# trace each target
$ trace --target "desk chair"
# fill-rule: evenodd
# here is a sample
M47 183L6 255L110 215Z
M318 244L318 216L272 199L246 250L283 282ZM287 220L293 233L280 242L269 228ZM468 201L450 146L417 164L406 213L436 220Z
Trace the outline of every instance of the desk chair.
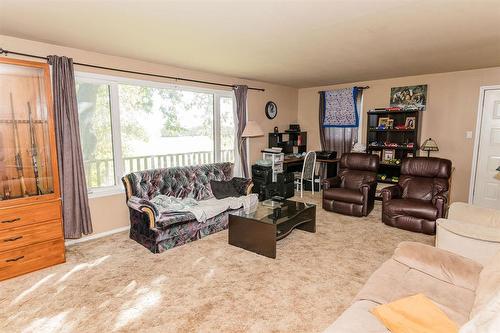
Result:
M312 188L312 193L314 196L314 179L316 159L316 154L314 151L310 151L305 155L302 171L303 172L294 174L295 178L294 182L298 191L300 187L301 197L303 197L303 181L310 181Z

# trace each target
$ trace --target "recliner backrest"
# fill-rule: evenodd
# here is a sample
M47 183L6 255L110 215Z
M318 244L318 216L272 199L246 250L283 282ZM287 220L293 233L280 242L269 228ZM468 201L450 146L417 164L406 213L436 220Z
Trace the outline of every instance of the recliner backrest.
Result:
M448 191L449 187L449 179L451 175L452 164L450 160L438 158L415 157L403 160L401 167L401 175L399 181L399 185L403 188L402 198L417 199L429 201L438 193Z
M375 181L377 172L379 165L379 159L377 155L362 153L345 153L341 155L340 163L340 167L338 175L341 179L341 187L351 189L359 189L362 184L368 182Z

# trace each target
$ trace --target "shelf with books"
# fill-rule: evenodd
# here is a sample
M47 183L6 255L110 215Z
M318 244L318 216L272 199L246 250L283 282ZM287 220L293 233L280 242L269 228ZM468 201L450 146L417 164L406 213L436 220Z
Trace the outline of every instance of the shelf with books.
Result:
M367 149L376 150L393 149L398 150L406 150L411 151L417 149L416 145L415 145L411 147L401 146L374 146L371 145L367 147L369 148Z
M367 114L366 132L367 144L367 152L378 155L380 160L379 175L383 175L384 179L378 177L378 181L382 183L393 184L398 183L391 179L398 179L401 167L401 163L405 158L417 156L419 152L420 134L421 130L420 125L420 111L395 109L391 108L379 108L381 109L370 110Z
M385 129L369 128L368 131L373 132L414 132L417 130L415 129Z

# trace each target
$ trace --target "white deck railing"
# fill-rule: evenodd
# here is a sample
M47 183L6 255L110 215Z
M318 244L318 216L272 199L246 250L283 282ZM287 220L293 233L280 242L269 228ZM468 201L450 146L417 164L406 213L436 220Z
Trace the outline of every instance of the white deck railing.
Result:
M205 164L214 163L214 155L213 151L203 151L201 152L191 152L174 154L139 156L123 158L123 165L125 174L137 171L151 169ZM88 187L96 187L105 186L114 183L114 168L113 159L99 159L84 161L85 169ZM234 161L234 150L221 150L221 161Z

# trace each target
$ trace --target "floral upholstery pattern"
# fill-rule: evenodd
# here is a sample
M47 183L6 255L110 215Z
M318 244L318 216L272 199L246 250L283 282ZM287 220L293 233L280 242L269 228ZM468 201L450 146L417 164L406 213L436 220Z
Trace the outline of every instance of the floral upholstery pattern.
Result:
M131 173L125 176L130 182L133 196L149 200L158 194L162 194L179 198L191 197L197 200L201 200L209 198L213 196L210 187L210 180L230 180L232 177L232 171L233 167L232 163L217 163L195 166L167 168L163 169L155 169Z
M148 170L128 174L122 178L127 194L127 204L129 208L131 224L130 237L147 248L154 253L160 253L166 250L201 238L207 235L226 229L228 224L228 215L232 210L227 211L212 218L203 223L198 222L192 213L164 213L160 214L150 200L160 194L182 198L192 198L196 200L203 200L213 197L210 185L210 180L232 180L233 163L217 163L204 165ZM251 179L234 178L234 183L239 193L246 194L247 189L252 183ZM146 209L152 214L147 214Z
M237 212L243 208L236 210L229 210L210 219L204 223L200 223L193 218L189 220L178 223L170 224L168 228L159 228L149 229L147 221L140 221L145 217L139 212L135 211L131 213L131 220L130 237L154 253L161 253L167 250L202 238L213 233L227 229L229 217L229 213L233 212Z

